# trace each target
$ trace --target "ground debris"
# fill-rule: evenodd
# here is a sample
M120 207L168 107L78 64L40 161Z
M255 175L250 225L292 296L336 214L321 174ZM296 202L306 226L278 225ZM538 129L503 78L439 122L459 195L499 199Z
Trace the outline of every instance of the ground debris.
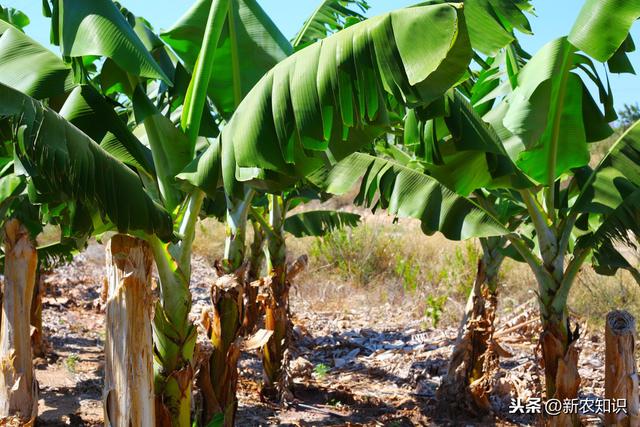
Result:
M261 362L255 350L244 352L239 362L239 405L237 425L363 426L486 425L534 425L537 420L530 416L515 417L508 414L510 398L541 397L541 371L536 351L539 328L535 300L517 307L500 319L495 336L499 346L513 357L501 358L500 374L491 401L496 414L488 420L445 420L434 413L436 390L446 370L457 332L453 327L432 329L407 306L389 303L375 306L353 303L347 309L315 311L294 292L291 300L295 327L291 371L294 381L294 400L288 407L280 408L259 401L258 396L262 380ZM53 351L39 362L36 373L40 386L40 425L49 426L65 425L92 426L102 425L102 395L104 315L93 303L100 296L104 272L104 247L94 243L70 264L48 275L44 311L45 335ZM603 396L604 382L602 343L597 333L582 327L580 366L583 396ZM192 320L198 322L202 313L210 308L210 286L215 277L212 266L205 258L193 256L191 289L193 296ZM357 296L354 301L366 301L366 297ZM200 330L200 341L207 340Z

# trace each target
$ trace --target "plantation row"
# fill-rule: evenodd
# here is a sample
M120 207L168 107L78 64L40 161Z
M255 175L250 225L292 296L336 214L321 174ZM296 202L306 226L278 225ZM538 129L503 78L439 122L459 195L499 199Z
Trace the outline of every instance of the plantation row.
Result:
M601 275L627 269L640 281L640 273L619 253L621 244L633 245L640 222L640 124L632 124L595 167L590 167L590 144L610 138L616 117L611 90L595 64L604 63L610 73L633 73L627 54L635 49L628 31L640 15L640 0L587 0L568 36L551 41L532 56L521 48L516 35L532 33L527 14L534 10L530 0L468 0L458 4L438 0L365 20L366 0L322 1L290 43L254 0L199 0L168 30L157 34L151 24L112 0L43 0L43 12L51 21L51 43L61 48L58 56L23 33L29 19L17 10L0 8L0 203L5 233L4 282L0 326L0 418L32 423L37 415L37 383L33 373L29 316L37 271L66 261L93 237L109 239L105 352L105 425L233 426L237 407L238 359L242 348L259 348L264 374L262 397L278 402L290 398L287 352L291 337L289 291L293 278L305 265L305 257L288 264L285 234L322 236L330 230L359 222L356 214L322 210L291 213L297 206L360 189L354 202L395 216L418 219L425 234L441 233L451 240L480 239L482 251L461 338L438 396L448 410L490 411L489 394L498 354L492 343L501 264L506 256L527 264L537 280L546 398L572 399L578 396L578 330L571 326L566 302L581 266L590 262ZM195 364L197 327L189 320L191 257L198 219L213 216L226 224L225 251L211 290L211 310L202 320L212 347L204 363ZM60 227L61 241L36 249L33 242L47 224ZM154 307L149 280L154 262L159 276L159 298ZM549 421L557 426L577 423L577 414L562 414ZM193 409L194 383L203 397L202 408ZM253 227L253 241L246 242L247 227Z

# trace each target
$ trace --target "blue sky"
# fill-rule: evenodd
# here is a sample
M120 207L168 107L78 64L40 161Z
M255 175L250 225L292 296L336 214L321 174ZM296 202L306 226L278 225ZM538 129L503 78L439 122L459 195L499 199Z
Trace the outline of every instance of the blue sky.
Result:
M534 36L521 35L520 39L525 49L533 53L549 41L568 33L583 3L583 0L533 0L537 17L531 17ZM287 37L292 38L310 13L315 9L320 0L257 0ZM121 0L119 1L136 14L144 16L148 20L158 29L167 28L183 13L187 10L192 2L183 0ZM21 9L31 17L31 23L26 29L27 33L44 44L48 44L49 24L41 15L41 0L0 0L1 5ZM617 108L640 101L640 76L630 75L610 75L611 84L615 97ZM421 2L419 0L369 0L372 7L368 15L373 16L397 8ZM640 73L640 50L630 54L631 61ZM632 31L636 43L640 48L640 23L636 23Z

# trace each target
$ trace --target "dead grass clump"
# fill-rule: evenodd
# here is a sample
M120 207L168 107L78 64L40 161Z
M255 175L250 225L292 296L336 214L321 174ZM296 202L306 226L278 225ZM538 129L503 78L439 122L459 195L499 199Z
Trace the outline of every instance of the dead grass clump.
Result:
M474 279L477 261L482 252L477 241L451 242L440 235L428 236L423 234L417 221L401 220L395 223L388 216L365 214L361 226L334 231L323 238L310 237L299 239L287 236L288 254L292 260L303 254L309 255L309 267L297 279L293 298L299 298L313 310L347 312L352 309L388 306L399 307L408 318L423 320L427 327L456 326L461 318L468 294ZM640 287L627 272L621 272L611 277L597 275L590 267L585 267L579 276L570 296L569 306L573 314L597 327L603 327L606 314L612 309L625 309L640 318ZM528 265L506 259L500 272L499 303L498 318L508 318L526 302L536 297L537 285ZM213 219L206 219L199 223L193 252L212 262L222 257L224 246L224 225ZM251 230L248 230L247 242L252 241Z
M208 262L212 263L216 260L221 259L224 253L225 233L225 225L213 218L206 218L206 219L199 221L196 227L196 236L193 245L193 253L204 257Z
M629 312L636 318L640 318L640 287L628 272L621 270L613 276L600 276L590 267L585 267L577 278L577 282L572 289L569 301L569 307L573 314L587 321L589 325L603 331L607 313L613 310L623 309Z
M421 232L418 221L404 220L394 223L386 216L366 215L359 227L334 231L324 238L292 239L288 243L292 256L307 252L310 259L308 271L297 280L301 298L322 310L328 309L345 310L362 305L373 306L388 304L405 308L405 313L415 319L423 319L428 327L447 326L458 322L475 275L475 267L481 250L475 242L450 242L440 235L426 236Z

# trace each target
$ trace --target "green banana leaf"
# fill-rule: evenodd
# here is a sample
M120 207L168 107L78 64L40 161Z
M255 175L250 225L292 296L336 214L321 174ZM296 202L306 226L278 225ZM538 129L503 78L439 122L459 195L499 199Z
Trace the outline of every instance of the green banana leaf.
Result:
M71 68L52 52L25 34L10 26L3 27L0 20L0 83L4 84L37 99L48 98L62 94L74 88L74 81Z
M21 11L10 7L6 7L0 6L0 20L5 22L0 22L0 32L2 32L4 25L8 24L21 31L31 22L28 16Z
M138 231L156 235L165 241L171 239L173 234L171 219L165 210L153 201L145 191L139 178L132 170L112 157L81 131L38 101L0 83L0 116L11 120L16 130L16 150L20 165L18 172L27 175L35 183L56 191L61 199L67 198L94 207L118 228L118 232Z
M627 54L636 50L635 45L630 33L623 43L607 62L610 72L615 73L626 73L635 74L635 70Z
M285 231L297 237L302 237L313 236L320 237L325 235L334 230L346 227L353 227L357 226L361 219L360 215L352 213L344 212L321 210L315 211L308 211L290 215L285 220L284 227Z
M530 0L464 0L465 13L469 29L469 34L473 48L489 56L495 56L498 51L514 41L513 29L516 29L526 34L532 34L530 23L523 11L533 11Z
M582 185L580 194L570 211L572 215L582 214L587 216L590 223L592 232L580 237L578 246L583 248L596 247L611 241L619 241L632 244L631 235L640 236L640 122L637 122L624 133L599 164L592 172L588 180Z
M215 139L211 144L209 148L201 153L191 162L187 165L181 173L176 176L177 180L188 182L191 186L199 188L206 193L209 198L213 200L219 196L219 190L222 183L221 168L221 152L219 139Z
M328 34L339 31L349 26L366 19L363 14L370 8L366 0L322 0L306 21L292 42L293 47L297 50L319 40L326 38Z
M596 272L601 275L610 276L615 275L619 269L627 270L639 285L640 283L640 271L627 260L614 246L611 242L604 242L601 246L597 248L592 260L592 264Z
M597 139L593 134L604 135L601 129L608 129L605 117L593 101L579 75L571 71L580 60L565 37L549 42L535 55L519 73L517 87L506 99L506 112L502 121L506 129L518 140L522 147L518 151L516 163L521 170L535 181L548 186L565 172L588 164L590 157L587 143Z
M100 94L91 85L78 85L69 95L59 114L68 121L79 129L93 140L99 142L102 148L120 161L151 174L155 173L151 151L134 136L123 121L118 116L114 110Z
M63 56L74 58L89 56L103 56L111 59L121 68L132 75L162 80L171 85L170 80L158 65L125 17L111 0L56 0L54 4L54 9L52 15L53 41L60 46Z
M222 133L222 151L226 187L233 172L242 182L260 177L261 169L292 177L303 178L324 167L325 162L340 160L382 134L388 127L386 102L389 93L410 107L426 105L439 97L463 75L471 58L471 52L461 7L454 5L445 4L397 10L354 25L300 51L280 63L265 75L246 97ZM238 171L227 171L233 164L237 164ZM225 157L234 159L227 162Z
M136 87L133 98L133 103L136 122L141 125L135 131L139 136L141 141L148 144L151 149L161 194L166 208L172 211L179 205L180 198L176 184L175 177L189 164L195 156L195 144L191 144L186 134L176 127L169 118L160 113L140 87Z
M599 61L604 62L608 60L616 53L627 38L632 25L640 16L640 1L636 0L586 0L568 38L569 42L592 57Z
M640 187L640 122L636 122L621 136L598 165L591 173L585 183L581 185L581 192L572 208L572 214L579 213L589 213L606 214L613 208L621 204L624 200L636 187Z
M423 233L430 235L439 231L450 240L465 240L470 238L495 236L507 234L508 230L496 219L469 199L457 195L432 177L401 165L393 161L376 157L362 153L354 153L339 163L330 171L326 180L327 192L338 195L347 193L360 182L360 192L355 202L368 206L385 209L391 214L399 217L420 219Z
M533 185L511 160L501 140L493 128L479 116L466 98L458 90L449 92L445 97L443 124L447 127L433 127L433 119L426 122L418 120L419 112L410 112L405 123L405 132L404 145L427 145L436 144L439 161L435 162L428 156L424 156L424 168L429 174L460 195L465 196L480 188L527 188ZM436 138L430 142L425 141L430 134L436 134Z
M208 93L220 114L227 118L232 115L240 101L268 70L292 53L293 49L290 44L255 0L230 0L228 17L223 28L215 55ZM199 0L168 30L160 36L173 50L182 61L189 72L193 72L203 39L212 0Z

